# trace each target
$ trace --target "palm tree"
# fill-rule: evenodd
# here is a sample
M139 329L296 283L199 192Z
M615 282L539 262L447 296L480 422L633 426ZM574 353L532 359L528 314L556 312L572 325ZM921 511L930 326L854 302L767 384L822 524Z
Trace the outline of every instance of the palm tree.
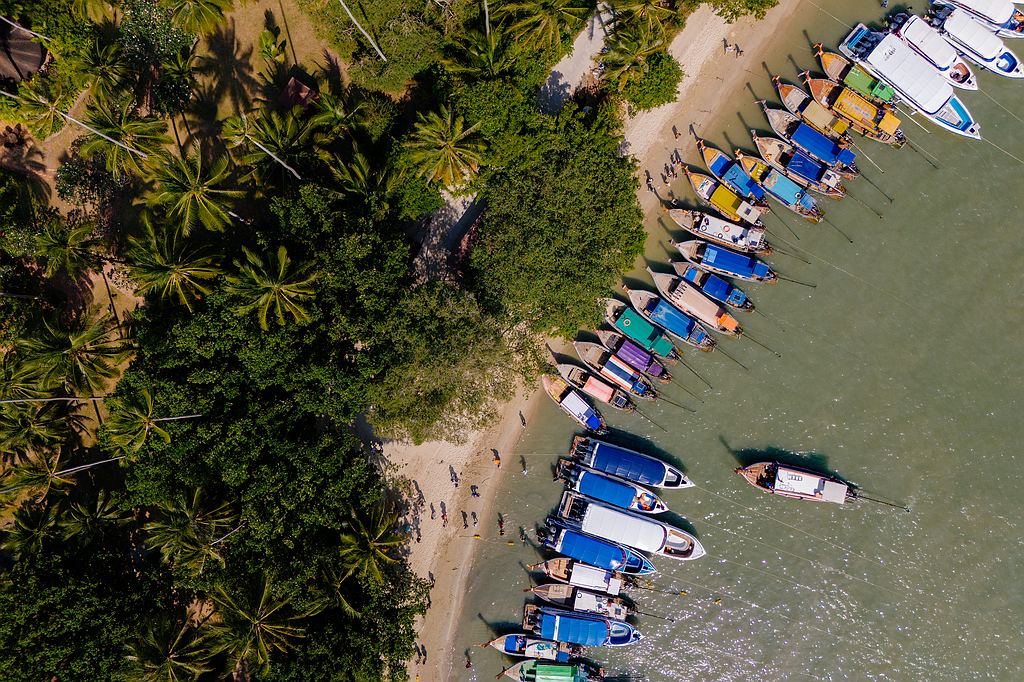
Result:
M64 442L70 434L71 427L80 423L76 415L63 414L50 404L36 405L4 405L0 412L0 451L4 456L26 462L34 455L50 449Z
M132 104L128 102L119 109L111 109L107 107L93 107L87 114L86 121L92 131L97 131L85 137L79 152L87 159L97 154L104 154L106 169L118 180L129 175L141 176L144 172L140 162L160 152L171 140L166 134L166 123L153 116L139 118L135 116Z
M405 542L405 538L396 531L397 515L388 513L383 505L378 505L371 513L369 518L364 520L352 508L347 531L342 534L340 554L348 575L357 574L362 578L377 582L383 582L382 565L401 563L399 559L390 554Z
M11 553L16 560L22 560L42 552L44 543L55 536L56 521L54 509L51 505L31 504L25 504L15 511L13 517L13 524L8 530L2 544L3 549Z
M151 198L151 205L166 206L169 217L175 220L183 236L187 236L198 223L210 231L223 231L230 223L227 206L227 199L243 196L243 192L225 188L224 184L229 175L227 158L222 156L216 159L208 168L204 169L200 151L197 145L189 156L175 157L169 162L165 159L153 165L153 177L157 184L158 189Z
M232 9L233 4L232 0L165 0L165 4L170 8L175 25L189 33L204 35L216 28L224 21L226 12Z
M479 122L467 128L462 117L456 115L446 106L442 105L439 111L420 116L411 136L407 143L410 159L419 169L418 175L427 177L429 182L437 182L447 187L459 184L477 172L482 161L481 156L485 148L483 143L478 140L477 131L480 126Z
M319 98L314 102L311 120L314 125L326 131L327 135L338 136L349 131L357 120L362 108L362 103L350 108L344 97L326 91L320 93Z
M202 572L207 561L211 559L223 563L223 559L216 548L216 541L232 524L235 518L228 503L223 503L211 508L207 507L201 489L197 488L189 498L179 495L160 504L155 518L143 527L147 533L146 544L159 550L162 560L177 568L183 568L197 575Z
M142 238L130 238L126 256L132 276L138 283L136 293L144 296L154 292L164 299L176 299L191 311L194 302L211 291L205 282L214 279L222 273L214 258L191 246L188 241L180 237L178 231L169 227L156 228L148 217L144 217Z
M69 56L70 66L73 72L83 74L95 100L102 104L112 101L115 94L123 88L132 74L131 68L126 63L120 43L113 41L107 43L103 42L97 37L82 51L76 52Z
M46 79L37 77L19 85L19 96L0 91L0 93L19 101L19 111L42 138L49 137L65 126L66 115L64 111L70 108L73 100L57 79Z
M202 414L195 414L166 417L155 417L152 398L149 390L143 390L131 400L121 400L115 399L110 401L110 415L104 427L112 443L121 450L127 452L138 452L144 445L151 434L157 435L166 443L171 442L170 434L158 424L162 422L198 418Z
M128 658L131 668L131 679L140 682L179 682L192 681L213 668L207 664L206 636L189 623L188 615L181 621L174 620L165 612L159 612L155 619L148 621L139 641L128 646Z
M466 33L464 37L457 38L452 56L443 60L446 69L450 72L467 76L494 79L500 77L512 69L515 58L503 33L498 30L487 33L475 29Z
M565 34L572 33L580 29L592 10L592 5L586 0L504 0L495 11L496 18L510 20L509 29L519 42L535 49L551 49L558 45Z
M80 19L98 19L104 15L109 4L106 0L71 0L71 10L73 15Z
M0 403L4 400L36 400L47 394L44 388L40 386L38 374L13 353L8 352L0 355Z
M99 259L95 250L104 243L95 233L95 225L90 222L82 222L71 226L61 220L48 220L43 230L36 238L36 255L46 259L45 276L52 277L61 271L71 277L94 266Z
M130 514L119 508L110 497L106 490L99 492L94 503L90 504L79 502L71 503L58 522L65 540L78 539L82 544L86 544L103 535L110 529L126 524L130 519Z
M682 7L677 5L676 0L611 0L611 7L619 24L634 24L641 21L647 23L652 28L662 28L665 22L680 16L682 12Z
M322 145L326 138L311 118L298 116L296 111L281 113L264 107L257 116L251 119L244 115L230 117L223 122L222 137L230 148L239 150L238 163L253 166L244 179L253 181L259 189L262 185L274 162L300 181L301 176L289 162L295 163L308 156L309 151Z
M615 84L620 91L630 82L642 78L650 68L649 59L665 49L665 38L663 32L641 23L624 26L616 30L608 44L609 50L603 57L607 70L604 77Z
M0 494L29 491L32 498L37 501L43 500L53 488L70 484L73 480L61 468L61 454L59 450L39 452L36 456L24 463L16 465L9 470L3 479L4 488L0 490Z
M264 576L261 583L241 592L232 594L219 585L213 595L213 599L222 621L210 627L214 643L213 652L226 654L236 674L244 679L248 679L248 665L266 666L274 652L286 652L294 648L298 640L305 636L304 628L298 623L319 611L323 606L317 606L302 612L295 612L292 608L292 598L288 596L274 596L272 586L272 581L269 576Z
M28 367L39 373L41 385L71 391L79 395L96 395L103 392L108 382L117 376L116 364L124 357L125 350L114 338L114 326L108 313L91 320L85 315L77 316L70 324L57 320L45 320L39 333L18 343Z
M289 273L291 262L284 246L277 248L276 257L267 257L268 267L263 258L243 246L243 251L246 258L245 262L233 261L239 271L237 275L228 277L230 290L247 301L237 311L240 315L256 310L261 329L268 330L267 316L272 306L280 325L285 323L285 313L290 314L295 322L308 321L309 315L302 302L312 299L315 293L313 284L317 277L316 273L306 276L304 267Z

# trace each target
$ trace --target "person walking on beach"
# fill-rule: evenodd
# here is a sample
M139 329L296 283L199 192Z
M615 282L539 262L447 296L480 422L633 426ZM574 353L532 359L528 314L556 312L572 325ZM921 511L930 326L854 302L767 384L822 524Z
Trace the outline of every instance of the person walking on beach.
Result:
M505 520L503 516L499 512L498 519L499 535L504 537L505 533Z
M492 461L496 467L500 469L501 463L501 459L497 449L492 449L493 456Z

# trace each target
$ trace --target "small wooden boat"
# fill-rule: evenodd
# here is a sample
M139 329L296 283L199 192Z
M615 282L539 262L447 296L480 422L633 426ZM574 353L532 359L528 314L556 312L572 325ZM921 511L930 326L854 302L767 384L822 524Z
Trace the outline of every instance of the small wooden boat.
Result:
M596 568L632 576L650 575L657 571L648 558L638 551L626 545L584 533L576 526L571 527L560 518L552 516L546 520L547 528L538 530L537 535L543 546L567 557L590 565Z
M520 662L501 672L497 678L504 676L517 682L600 682L605 679L603 668L594 668L582 662L577 662L571 664L529 660Z
M637 643L641 638L641 633L635 627L624 621L613 620L598 615L577 613L557 608L527 604L524 608L523 629L546 639L551 639L581 646L623 646Z
M705 165L714 177L747 201L756 206L767 207L767 200L762 189L726 154L720 150L708 144L700 137L696 137L696 143L704 161Z
M605 474L584 466L570 459L562 459L558 461L556 470L558 478L562 479L569 488L595 499L626 509L646 514L657 514L668 511L668 506L661 498L638 484Z
M743 280L770 284L777 282L778 276L768 265L754 257L730 251L724 248L698 240L692 240L673 244L686 260L696 266L714 273Z
M833 112L823 107L819 104L798 86L782 82L778 76L773 76L772 81L783 104L790 113L799 117L821 133L834 140L849 139L850 122L838 116Z
M509 656L563 662L567 662L574 656L583 654L583 648L564 643L534 638L522 633L515 633L501 636L479 645L482 648L491 647Z
M584 533L624 545L641 551L686 561L698 559L707 553L694 536L681 529L648 516L643 516L607 505L572 491L564 491L557 514L569 528L575 528Z
M600 344L588 342L574 341L573 346L581 360L590 368L604 378L638 398L646 400L655 400L658 396L650 382L644 378L642 374L631 367L623 360L610 352Z
M700 289L707 296L733 308L747 312L752 312L755 307L753 303L741 289L712 273L702 270L696 266L685 262L670 262L673 268L678 276Z
M819 474L807 469L777 462L761 462L744 467L740 467L734 470L752 485L766 492L795 499L842 504L856 500L856 490L836 477Z
M655 272L648 268L646 269L654 281L655 286L663 298L681 311L692 316L702 323L720 333L733 336L742 335L743 331L737 320L718 302L708 297L698 288L686 281L673 275Z
M813 45L823 70L830 79L851 89L879 106L894 107L897 99L895 90L885 82L876 78L867 71L840 54L824 50L821 43Z
M1002 40L991 32L964 9L945 7L931 17L931 22L948 44L983 68L1002 76L1014 79L1024 78L1024 66L1016 55L1006 47Z
M786 141L804 151L810 156L845 178L854 178L860 175L860 171L856 164L855 155L848 149L850 142L848 136L841 137L838 141L833 140L806 123L798 116L786 110L770 108L764 100L759 101L773 131Z
M805 188L791 180L784 174L767 164L761 159L755 156L748 156L738 149L735 152L737 159L748 173L764 188L768 195L785 206L790 210L808 221L816 224L824 218L824 211L818 206L817 201Z
M635 612L622 597L614 597L562 583L550 583L525 589L541 600L553 605L565 608L581 613L592 613L616 620L625 620Z
M624 392L613 387L577 365L568 363L560 363L555 367L560 376L571 386L577 389L586 395L610 406L623 411L630 412L635 411L635 406L628 395Z
M703 351L709 352L713 350L716 345L716 341L698 321L663 300L652 292L641 290L631 290L627 288L626 290L634 309L650 322L662 328L672 336Z
M900 127L901 121L886 108L877 106L855 92L829 79L811 79L807 71L801 74L810 90L815 102L849 121L854 130L869 138L898 148L904 144L906 139Z
M978 81L970 67L956 50L930 22L918 16L903 12L892 14L889 30L918 54L925 59L954 87L967 90L978 90Z
M678 226L700 238L727 246L739 251L770 254L771 246L767 241L765 228L755 226L747 226L729 222L701 211L674 208L668 210L669 215Z
M600 413L588 403L584 397L561 378L546 374L541 379L546 392L559 407L576 422L584 428L599 434L607 433L607 425Z
M571 558L563 557L558 557L543 562L532 564L527 567L530 571L539 571L549 578L569 585L586 588L592 591L597 590L610 595L618 595L624 585L632 585L632 578L620 573L595 567Z
M596 330L596 334L603 346L620 357L632 367L663 383L671 382L672 375L664 365L656 360L653 354L620 333L606 330Z
M762 226L761 217L768 209L764 206L756 206L743 199L732 190L712 177L691 171L685 164L682 168L700 202L711 207L733 222L742 222L756 226Z
M657 328L624 303L615 299L608 298L598 301L604 305L606 322L611 326L644 349L670 362L676 361L681 357L679 352L668 337Z
M679 489L691 487L694 485L680 470L661 460L639 452L586 436L576 436L571 444L570 457L590 468L613 476L644 485L668 489Z
M1024 38L1024 11L1017 8L1008 0L933 0L935 7L949 6L963 9L990 31L1001 37L1008 38Z
M776 138L758 136L755 131L751 130L751 135L761 157L765 162L786 175L793 181L830 198L841 199L846 192L840 175L815 160L789 143Z

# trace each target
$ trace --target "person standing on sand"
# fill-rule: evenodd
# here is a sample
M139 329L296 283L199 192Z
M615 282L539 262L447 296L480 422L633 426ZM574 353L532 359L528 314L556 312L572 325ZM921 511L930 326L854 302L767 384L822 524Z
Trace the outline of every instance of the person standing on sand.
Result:
M492 461L496 467L500 469L501 463L501 459L499 454L496 449L492 449L493 456Z

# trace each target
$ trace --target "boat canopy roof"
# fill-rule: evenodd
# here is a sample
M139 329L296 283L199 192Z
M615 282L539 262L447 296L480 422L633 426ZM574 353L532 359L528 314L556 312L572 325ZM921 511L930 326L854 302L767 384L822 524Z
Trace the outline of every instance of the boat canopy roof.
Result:
M539 617L539 624L538 633L542 638L586 646L601 646L607 641L609 634L608 624L603 620L582 618L577 616L557 614L542 612Z
M628 337L635 340L654 352L664 356L669 355L674 348L671 342L667 339L649 322L632 309L627 308L615 322L615 327Z
M668 298L673 303L692 313L697 318L711 324L718 324L722 312L720 304L710 299L694 287L683 283L673 289Z
M531 676L524 678L536 682L582 682L586 679L580 675L578 666L572 665L544 663L537 661L535 664Z
M871 96L887 102L892 100L895 94L892 87L876 79L862 69L856 66L849 70L848 74L843 78L843 83L858 92L867 96Z
M595 410L574 390L570 390L559 404L588 428L595 430L601 428L601 421Z
M722 301L726 300L732 288L730 284L723 279L715 275L711 274L706 278L702 288L709 296Z
M806 154L801 151L794 149L794 153L786 165L787 169L800 176L818 182L824 173L824 168L816 161Z
M778 491L823 498L826 501L840 503L845 502L848 487L844 484L829 480L822 476L807 472L788 468L781 465L777 467L774 485L774 489Z
M737 188L745 196L751 196L755 199L761 199L764 195L764 191L736 162L730 162L727 168L721 175L723 182Z
M767 265L754 258L740 254L709 244L705 249L703 262L707 264L740 276L761 278L768 275L769 269Z
M942 109L952 96L952 86L922 57L913 51L896 36L888 34L871 51L866 60L875 71L895 87L916 107L928 114L934 114Z
M855 162L855 154L848 149L843 148L807 124L801 123L794 132L791 141L810 152L814 156L824 160L829 163L839 163L849 166Z
M732 216L738 216L738 212L743 202L737 194L723 184L719 184L712 194L709 202L727 215Z
M915 46L942 70L950 68L957 60L956 50L940 35L938 31L919 16L912 15L899 30L909 42Z
M590 502L587 506L582 522L582 529L586 532L648 552L659 552L664 548L667 534L665 527L658 522Z
M803 191L799 185L783 174L773 169L762 180L763 184L770 192L788 205L795 205Z
M629 388L633 388L635 382L641 378L637 372L621 359L611 355L607 360L602 368L602 373L623 386Z
M580 563L575 563L568 584L579 587L602 590L614 595L619 593L622 583L621 579L612 577L607 570L602 569Z
M802 117L806 120L813 126L820 129L828 129L835 130L839 135L844 133L849 129L849 124L845 121L834 116L830 111L826 109L814 100L810 100L801 113Z
M629 340L624 340L622 344L618 347L617 355L633 367L645 370L652 369L652 365L654 361L650 353L644 350ZM657 372L652 372L652 374L657 374ZM655 366L660 367L660 365Z
M1003 41L982 24L971 17L967 11L957 8L944 21L943 28L952 36L971 49L984 59L990 61L995 59L1006 50Z
M613 387L589 374L583 386L584 392L593 397L604 402L610 402L614 393Z
M665 479L665 465L655 460L626 449L603 442L593 440L593 456L591 465L594 469L629 480L652 485L660 485Z
M673 306L660 299L659 298L655 306L650 312L650 316L655 322L674 334L682 338L688 338L694 329L696 324L693 319L679 311Z
M951 3L968 9L996 24L1002 25L1009 21L1015 12L1014 4L1008 0L955 0Z
M619 507L628 508L633 502L636 496L636 490L631 486L619 481L587 471L582 471L578 480L576 489L583 494Z
M588 536L573 530L563 529L559 541L554 549L565 556L601 569L610 570L618 570L625 566L626 560L626 553L624 549L599 538ZM573 570L574 578L580 567L576 566Z

